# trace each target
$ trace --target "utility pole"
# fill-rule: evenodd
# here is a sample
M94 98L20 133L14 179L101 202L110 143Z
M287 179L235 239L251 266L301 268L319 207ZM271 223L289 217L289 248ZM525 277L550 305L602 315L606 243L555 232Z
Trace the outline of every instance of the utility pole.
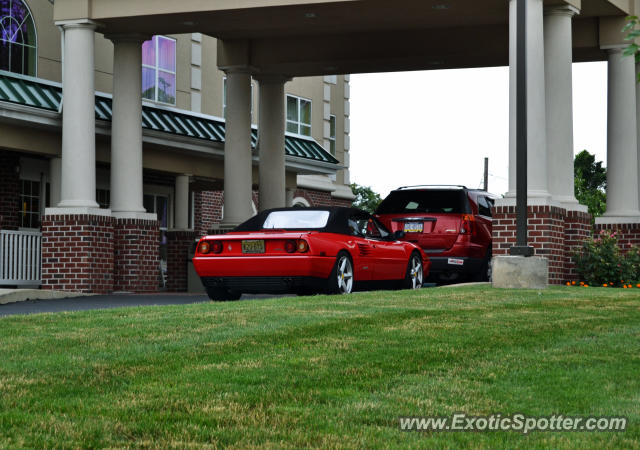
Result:
M484 182L484 191L487 192L488 192L488 175L489 159L490 158L486 157L484 159L484 178L483 176Z

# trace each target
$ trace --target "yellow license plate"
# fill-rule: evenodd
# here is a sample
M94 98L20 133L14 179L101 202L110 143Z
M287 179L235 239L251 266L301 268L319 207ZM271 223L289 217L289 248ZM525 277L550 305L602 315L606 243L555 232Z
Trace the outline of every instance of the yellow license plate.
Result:
M265 253L265 245L264 240L242 240L242 253Z

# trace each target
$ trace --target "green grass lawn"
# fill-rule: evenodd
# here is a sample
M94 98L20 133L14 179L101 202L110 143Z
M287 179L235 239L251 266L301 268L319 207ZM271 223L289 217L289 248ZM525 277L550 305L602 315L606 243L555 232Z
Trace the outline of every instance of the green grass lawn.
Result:
M281 299L18 316L0 318L0 447L269 447L469 447L640 448L640 290L556 287L543 291L494 290L489 287L460 287ZM629 417L628 431L603 433L497 432L416 433L399 431L398 416L448 415L455 412L548 415L621 415Z

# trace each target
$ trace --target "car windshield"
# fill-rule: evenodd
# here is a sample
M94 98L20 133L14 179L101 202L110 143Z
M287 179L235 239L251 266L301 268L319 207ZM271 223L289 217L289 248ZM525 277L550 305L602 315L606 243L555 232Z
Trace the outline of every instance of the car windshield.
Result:
M318 229L326 227L330 213L322 210L309 210L299 209L301 210L279 211L272 211L266 218L262 227L264 229Z
M436 213L469 213L468 201L464 190L440 190L430 189L428 190L405 190L393 191L389 195L379 206L376 212L378 214Z

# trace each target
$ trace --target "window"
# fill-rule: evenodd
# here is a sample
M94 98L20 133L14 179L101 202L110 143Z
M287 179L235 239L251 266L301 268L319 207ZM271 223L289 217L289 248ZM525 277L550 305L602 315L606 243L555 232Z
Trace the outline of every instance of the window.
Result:
M276 211L269 213L262 227L264 229L320 229L326 227L330 215L329 211L319 210L303 210L283 211Z
M492 217L491 210L491 208L493 204L493 199L480 195L477 199L478 201L478 210L479 214L484 216L491 217Z
M175 105L176 101L176 40L163 36L153 36L152 40L144 42L142 48L142 94L143 98L158 102Z
M39 181L24 180L20 180L20 225L21 228L40 228L40 214L41 210L40 205L40 198L41 194L40 189L41 185Z
M287 102L286 106L287 110L286 115L286 131L296 134L307 136L311 136L311 100L309 100L298 97L287 95Z
M330 153L335 156L336 154L336 116L334 115L330 115L330 122L329 120L330 128L329 142L330 144Z
M20 74L35 76L37 60L37 41L34 20L26 4L20 0L0 0L0 69Z

